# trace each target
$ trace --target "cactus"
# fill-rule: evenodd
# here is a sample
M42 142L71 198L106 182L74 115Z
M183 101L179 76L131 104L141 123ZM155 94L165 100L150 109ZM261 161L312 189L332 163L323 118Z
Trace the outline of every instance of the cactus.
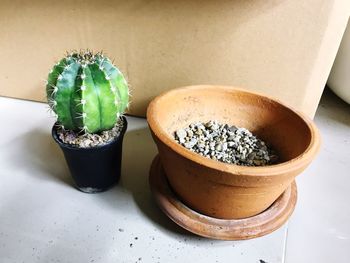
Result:
M77 131L82 131L86 133L95 133L113 128L116 124L120 116L128 106L129 92L127 82L122 74L102 52L94 54L90 51L81 51L71 53L58 62L49 73L46 88L48 104L55 114L57 118L57 122L65 129Z

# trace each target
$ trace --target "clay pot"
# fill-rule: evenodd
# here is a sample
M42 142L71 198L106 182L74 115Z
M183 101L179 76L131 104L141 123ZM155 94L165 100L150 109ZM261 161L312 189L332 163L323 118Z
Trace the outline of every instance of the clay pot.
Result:
M265 96L231 87L219 86L202 86L185 87L169 91L157 97L150 103L147 113L147 119L159 152L161 161L168 180L172 188L181 200L192 209L209 216L226 219L245 218L258 214L266 209L282 194L295 178L299 174L308 166L319 150L320 138L318 131L314 123L303 115L275 100ZM281 163L262 167L248 167L222 163L199 155L186 149L174 140L174 133L177 129L185 127L194 122L206 122L210 120L218 120L219 122L246 128L271 145L277 151Z

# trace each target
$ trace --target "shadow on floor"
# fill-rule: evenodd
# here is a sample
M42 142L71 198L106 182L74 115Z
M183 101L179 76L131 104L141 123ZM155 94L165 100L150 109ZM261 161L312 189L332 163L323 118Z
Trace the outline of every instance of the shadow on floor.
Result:
M122 176L120 184L131 193L135 201L142 213L159 226L167 230L189 238L192 237L198 238L191 233L183 229L173 222L159 209L154 200L151 193L148 181L149 170L151 163L157 152L156 147L152 139L148 128L142 128L144 129L134 130L127 133L124 140L123 151L123 159Z
M150 165L157 152L156 147L152 139L148 128L143 128L129 131L124 136L123 151L122 175L117 187L114 187L105 193L97 194L96 198L100 199L105 204L118 210L114 192L119 191L125 192L125 198L129 198L130 194L141 212L150 220L155 223L164 230L172 232L179 235L189 241L194 240L202 240L206 242L212 242L212 240L199 237L181 228L165 215L157 206L150 190L148 179ZM17 144L19 149L13 149L14 154L19 150L25 151L26 158L18 160L11 154L9 158L17 163L14 165L20 165L34 177L42 179L59 181L74 188L74 183L69 173L63 154L58 146L53 140L50 134L39 129L34 129L17 139Z
M42 179L46 179L59 181L65 184L73 185L73 181L69 175L69 172L65 162L63 154L52 138L50 134L38 128L30 131L17 138L15 144L18 149L14 149L10 157L10 161L15 161L14 165L21 167L27 171L29 175ZM24 152L25 158L18 159L14 156L18 150Z
M341 123L345 125L350 126L350 105L341 99L333 92L327 87L324 92L321 99L317 112L316 116L316 120L319 118L325 118ZM331 108L333 110L327 110Z

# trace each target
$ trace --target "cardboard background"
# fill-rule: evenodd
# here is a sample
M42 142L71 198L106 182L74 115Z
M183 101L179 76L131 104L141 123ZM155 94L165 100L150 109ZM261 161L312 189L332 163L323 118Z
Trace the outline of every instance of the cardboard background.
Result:
M66 50L85 48L105 51L115 62L129 80L133 94L130 114L144 115L148 101L161 92L175 87L194 84L221 84L239 86L274 96L313 117L346 26L350 8L350 0L244 0L230 1L226 0L206 1L187 0L167 1L156 0L152 1L139 0L121 1L49 1L39 0L29 1L0 1L0 95L36 100L45 100L44 80L55 61L60 59Z

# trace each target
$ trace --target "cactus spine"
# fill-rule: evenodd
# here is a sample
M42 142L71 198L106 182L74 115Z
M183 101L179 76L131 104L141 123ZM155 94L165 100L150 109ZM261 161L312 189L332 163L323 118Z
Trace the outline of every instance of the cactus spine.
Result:
M57 117L57 122L66 129L70 129L76 131L83 131L89 133L95 133L113 128L120 116L125 110L128 105L129 93L127 82L121 72L114 66L110 60L101 53L94 54L89 51L71 53L57 63L49 73L46 87L47 99L51 109L54 111Z

